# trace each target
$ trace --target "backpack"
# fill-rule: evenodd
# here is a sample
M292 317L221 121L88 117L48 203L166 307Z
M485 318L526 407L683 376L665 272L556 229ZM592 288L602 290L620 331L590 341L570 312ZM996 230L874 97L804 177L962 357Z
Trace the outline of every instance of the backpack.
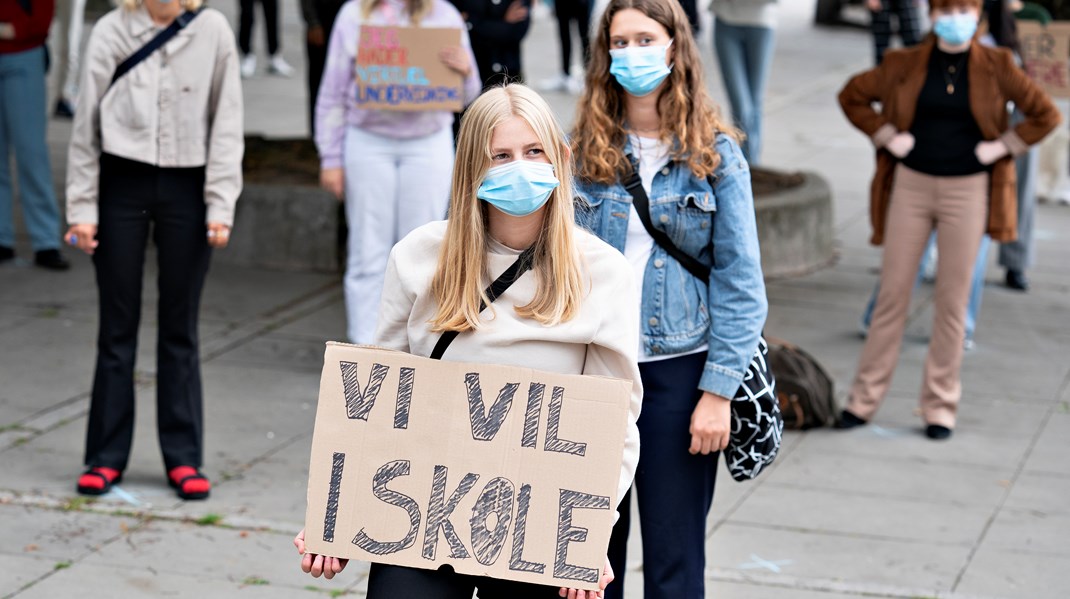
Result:
M770 368L776 379L776 390L784 423L784 428L800 430L833 425L837 412L834 396L833 380L816 359L795 345L779 339L768 338Z

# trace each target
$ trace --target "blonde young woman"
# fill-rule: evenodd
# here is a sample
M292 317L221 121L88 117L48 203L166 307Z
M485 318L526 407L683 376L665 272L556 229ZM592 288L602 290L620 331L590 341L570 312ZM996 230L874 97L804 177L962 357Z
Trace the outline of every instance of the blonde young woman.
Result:
M676 0L611 0L598 28L572 140L579 171L578 191L590 207L582 214L589 228L624 254L636 273L641 299L639 363L644 389L643 414L638 423L643 449L635 480L642 536L644 597L704 597L705 521L713 500L718 454L727 445L731 425L730 398L734 397L758 345L767 310L748 166L733 129L721 120L705 88L702 65L685 15ZM682 251L709 269L709 285L694 275L657 243L644 225L633 199L640 189L647 198L650 224ZM629 526L628 511L623 509L610 545L611 562L619 578L607 590L607 597L623 597L623 570Z
M634 381L624 456L620 471L618 498L630 487L639 451L636 421L641 393L636 362L638 306L631 270L619 252L574 225L571 157L563 133L544 100L524 86L515 84L489 90L470 106L462 121L454 170L449 221L423 225L397 244L391 253L375 341L378 345L422 356L428 356L445 331L461 332L443 356L448 360L532 366L553 372L610 376ZM470 599L475 588L480 598L597 597L602 593L562 589L457 574L446 570L427 570L372 564L368 592L369 598L405 597ZM479 311L484 289L529 248L533 248L533 266L484 311ZM332 577L345 566L344 560L305 553L303 532L295 539L305 572ZM601 582L603 589L613 577L608 565Z
M481 82L464 20L448 0L361 0L347 3L340 11L330 36L327 59L315 109L316 142L321 161L321 185L344 202L349 230L344 287L349 341L368 344L373 337L388 254L395 243L415 228L444 216L448 201L453 152L453 112L444 110L408 111L365 109L359 102L356 79L356 58L362 26L408 26L457 29L460 33L460 44L444 49L438 57L445 66L464 77L465 104L472 101L481 91Z
M134 426L134 365L141 305L143 267L150 231L158 260L157 427L168 480L182 498L199 499L208 496L211 483L200 473L203 451L202 392L199 365L197 326L200 299L212 249L226 247L242 182L243 126L241 85L233 33L221 12L200 8L201 1L124 0L121 6L99 19L90 36L69 151L67 193L68 242L93 256L100 299L100 324L85 455L88 471L78 479L78 492L95 495L107 492L120 479L128 461ZM201 12L167 43L113 82L117 67L175 21L186 10Z

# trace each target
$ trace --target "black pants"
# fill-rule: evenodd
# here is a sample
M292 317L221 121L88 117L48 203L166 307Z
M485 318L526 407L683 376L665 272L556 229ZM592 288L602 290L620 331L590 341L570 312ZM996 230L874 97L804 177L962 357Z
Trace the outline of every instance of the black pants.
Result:
M321 0L314 3L313 7L324 31L324 45L315 45L308 42L306 36L306 50L308 65L308 95L309 123L310 137L315 140L315 107L326 61L329 41L333 26L341 7L344 2L337 0Z
M891 42L893 13L897 21L897 30L904 47L912 46L920 42L921 37L919 26L918 9L913 0L882 0L882 10L871 13L871 27L874 38L875 61L879 66Z
M368 599L416 598L423 599L472 599L474 590L478 588L478 599L554 599L558 597L559 587L555 587L458 574L447 565L437 570L429 570L373 563L370 568L367 595Z
M100 323L97 360L88 425L85 464L125 470L131 446L135 419L134 370L140 318L143 269L150 229L158 257L157 423L158 435L166 469L185 464L198 467L202 464L203 424L197 329L199 303L211 253L206 239L205 168L161 168L104 154L101 159L99 204L98 247L93 256L99 293Z
M713 501L718 455L691 455L688 451L691 439L689 431L691 415L701 394L698 388L706 357L704 352L639 365L644 390L643 409L637 424L640 432L641 450L634 486L637 495L643 552L644 598L704 599L704 581L706 518ZM622 499L619 518L613 530L608 554L616 579L607 587L605 596L610 599L622 599L624 591L627 542L630 526L630 492Z
M588 0L557 0L554 4L556 17L558 25L558 31L561 48L562 73L568 76L570 69L572 52L571 23L575 21L579 34L583 52L582 63L586 66L590 56L589 31L590 12L591 8Z
M685 13L691 26L693 35L697 37L701 28L697 4L697 0L678 0Z
M239 46L242 53L248 55L251 51L251 39L254 16L255 3L259 2L263 9L269 55L274 55L279 51L278 28L278 0L240 0L239 39Z

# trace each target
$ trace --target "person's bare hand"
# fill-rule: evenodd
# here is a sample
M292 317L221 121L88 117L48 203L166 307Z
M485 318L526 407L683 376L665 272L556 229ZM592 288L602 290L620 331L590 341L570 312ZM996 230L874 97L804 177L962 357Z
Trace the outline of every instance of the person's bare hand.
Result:
M324 29L321 25L316 25L307 28L307 39L308 43L314 46L323 46L326 42L326 34Z
M870 11L875 12L879 12L883 8L882 4L882 0L866 0L866 6Z
M981 164L987 166L992 164L1005 156L1009 153L1007 146L1002 140L997 139L992 141L980 141L975 148L975 155Z
M96 224L71 224L63 239L70 245L92 256L99 243L96 238L98 228Z
M690 454L700 454L705 455L722 450L727 446L731 431L731 403L729 399L707 392L703 392L692 414L690 427L691 439L689 450Z
M901 159L906 157L912 150L915 144L915 138L910 132L899 132L885 145L885 149L889 151L895 157Z
M346 567L348 560L334 557L320 555L307 552L304 539L306 530L302 529L293 540L295 546L302 557L301 564L302 571L311 575L316 578L322 576L327 579L331 579Z
M570 599L602 599L606 588L615 578L611 565L607 556L605 562L603 572L599 582L599 591L573 589L562 587L559 590L559 597Z
M467 54L461 46L449 46L441 49L438 55L441 62L451 69L458 73L463 77L467 77L471 71L471 64Z
M505 23L515 24L523 21L528 18L529 10L527 6L520 0L513 0L509 5L504 16Z
M320 183L321 187L327 190L339 200L344 200L344 187L345 177L343 168L330 168L321 170L320 179Z
M217 222L207 222L207 243L213 248L221 249L228 245L230 236L230 226Z

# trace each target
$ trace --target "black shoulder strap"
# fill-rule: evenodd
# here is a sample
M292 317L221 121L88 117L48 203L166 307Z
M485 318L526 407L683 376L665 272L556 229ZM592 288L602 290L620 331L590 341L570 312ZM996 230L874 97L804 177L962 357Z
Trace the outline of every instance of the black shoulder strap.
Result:
M491 285L486 288L485 293L491 304L528 270L532 268L534 249L534 245L520 254L515 262L506 269ZM458 335L459 331L445 331L439 339L430 356L431 359L440 359L448 347ZM480 313L486 308L487 302L481 302Z
M117 66L109 84L109 89L119 79L174 37L177 33L188 25L195 18L202 12L198 11L186 11L175 19L168 27L161 31L148 42Z
M634 169L625 184L625 189L631 194L636 210L644 227L658 245L662 247L668 254L678 262L692 275L708 284L710 276L710 269L701 264L698 260L679 249L672 241L667 234L653 226L650 216L649 200L643 186L639 175Z

